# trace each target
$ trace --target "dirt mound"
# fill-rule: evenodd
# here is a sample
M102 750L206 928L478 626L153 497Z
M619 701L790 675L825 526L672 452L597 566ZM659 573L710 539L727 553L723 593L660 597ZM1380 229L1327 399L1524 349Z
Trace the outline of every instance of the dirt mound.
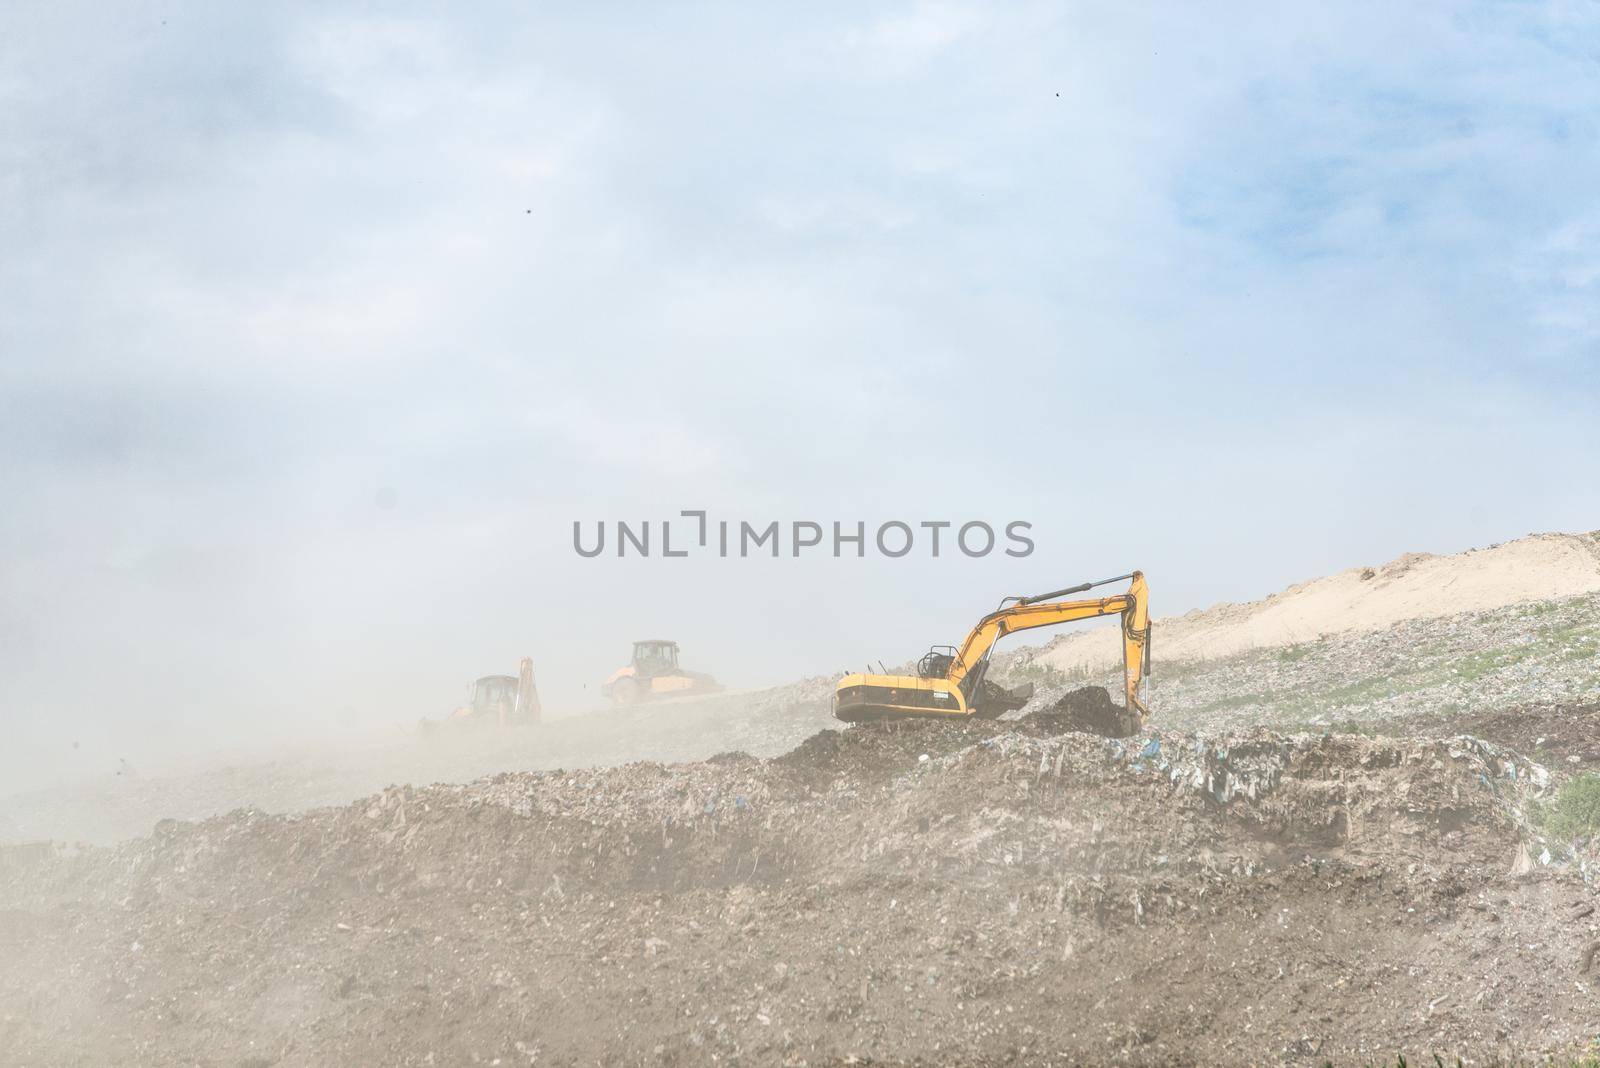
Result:
M1106 688L1098 686L1087 686L1068 692L1049 708L1028 714L1020 720L1020 729L1039 734L1059 734L1071 731L1090 733L1109 738L1127 738L1138 732L1140 726L1136 715L1114 702Z
M1490 610L1508 605L1600 591L1600 532L1580 534L1543 534L1453 555L1407 554L1379 567L1358 567L1290 587L1259 601L1223 605L1156 620L1156 648L1165 661L1207 660L1256 649L1290 645L1333 634L1379 630L1402 621ZM1035 663L1066 672L1097 670L1120 657L1116 629L1103 627L1058 638L1032 657Z
M1587 701L1532 704L1467 716L1456 714L1438 714L1413 719L1406 727L1417 732L1463 731L1510 749L1529 754L1537 760L1565 770L1591 770L1600 765L1600 701Z
M838 1063L850 1058L940 1064L1387 1059L1397 1050L1483 1056L1575 1051L1593 1036L1593 999L1579 966L1593 934L1592 891L1558 862L1530 865L1524 807L1548 782L1542 768L1474 739L1413 741L1260 733L1213 739L1158 733L1125 740L1047 731L1032 724L910 722L820 733L783 758L500 775L467 786L395 787L351 806L286 817L245 810L197 824L169 822L141 841L0 868L0 1041L20 1062L287 1064L324 1063Z

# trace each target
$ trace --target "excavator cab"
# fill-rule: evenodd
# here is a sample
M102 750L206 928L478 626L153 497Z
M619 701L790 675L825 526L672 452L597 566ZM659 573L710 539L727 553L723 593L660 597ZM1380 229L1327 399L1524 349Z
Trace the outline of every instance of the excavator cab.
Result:
M917 669L919 678L945 678L959 651L952 645L935 645L918 662Z
M1023 707L1033 696L1034 684L1030 682L1009 690L986 678L990 661L987 652L973 667L961 676L959 687L966 704L970 707L982 707L984 715L991 717ZM935 645L917 662L917 677L921 679L946 679L961 655L960 650L951 645Z
M507 716L515 708L518 684L517 677L506 675L492 675L479 678L470 686L467 706L471 709L471 714L498 718L503 714Z
M679 647L675 641L665 640L643 640L634 642L632 660L635 678L653 678L659 676L676 674L679 669Z

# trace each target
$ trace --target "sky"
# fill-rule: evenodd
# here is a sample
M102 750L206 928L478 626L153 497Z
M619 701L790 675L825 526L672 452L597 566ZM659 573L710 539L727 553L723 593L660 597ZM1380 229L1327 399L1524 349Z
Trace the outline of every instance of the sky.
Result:
M445 5L43 4L0 7L0 494L0 793L177 752L413 722L448 712L468 681L531 656L552 713L583 712L636 637L676 637L688 666L748 687L909 657L958 636L1000 598L1143 568L1157 615L1264 595L1294 581L1415 551L1456 551L1538 531L1600 529L1600 11L1594 4L1233 4ZM1030 556L580 558L572 524L671 519L687 508L736 522L1029 521Z

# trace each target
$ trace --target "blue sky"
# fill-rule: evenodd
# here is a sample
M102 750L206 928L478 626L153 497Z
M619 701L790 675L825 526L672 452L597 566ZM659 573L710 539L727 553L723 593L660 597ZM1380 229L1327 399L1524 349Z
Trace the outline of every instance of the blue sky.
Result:
M577 710L637 635L676 634L696 664L743 685L776 681L951 640L998 596L1143 566L1163 612L1262 595L1291 581L1416 550L1450 551L1539 530L1600 528L1600 202L1600 15L1592 5L836 5L777 12L745 5L505 7L175 5L124 9L21 3L0 12L0 483L0 715L16 721L19 760L38 767L79 740L83 763L159 741L227 742L329 722L405 722L446 709L466 680L534 653L553 702ZM738 519L1030 519L1040 549L1026 561L579 562L568 548L572 519L661 517L698 506Z

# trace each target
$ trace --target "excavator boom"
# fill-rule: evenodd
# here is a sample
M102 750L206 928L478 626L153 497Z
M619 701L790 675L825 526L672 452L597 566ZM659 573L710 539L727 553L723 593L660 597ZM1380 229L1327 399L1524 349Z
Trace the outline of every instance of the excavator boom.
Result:
M1019 705L1027 696L1004 692L984 678L995 642L1009 633L1080 620L1118 615L1121 621L1126 708L1142 721L1149 711L1141 696L1141 684L1148 673L1150 630L1147 587L1143 574L1138 572L1029 597L1007 598L1001 608L981 618L958 648L946 653L935 649L921 660L917 676L859 673L845 675L836 688L835 716L846 721L911 716L992 716ZM1061 600L1057 598L1126 579L1130 584L1127 592L1099 599Z

